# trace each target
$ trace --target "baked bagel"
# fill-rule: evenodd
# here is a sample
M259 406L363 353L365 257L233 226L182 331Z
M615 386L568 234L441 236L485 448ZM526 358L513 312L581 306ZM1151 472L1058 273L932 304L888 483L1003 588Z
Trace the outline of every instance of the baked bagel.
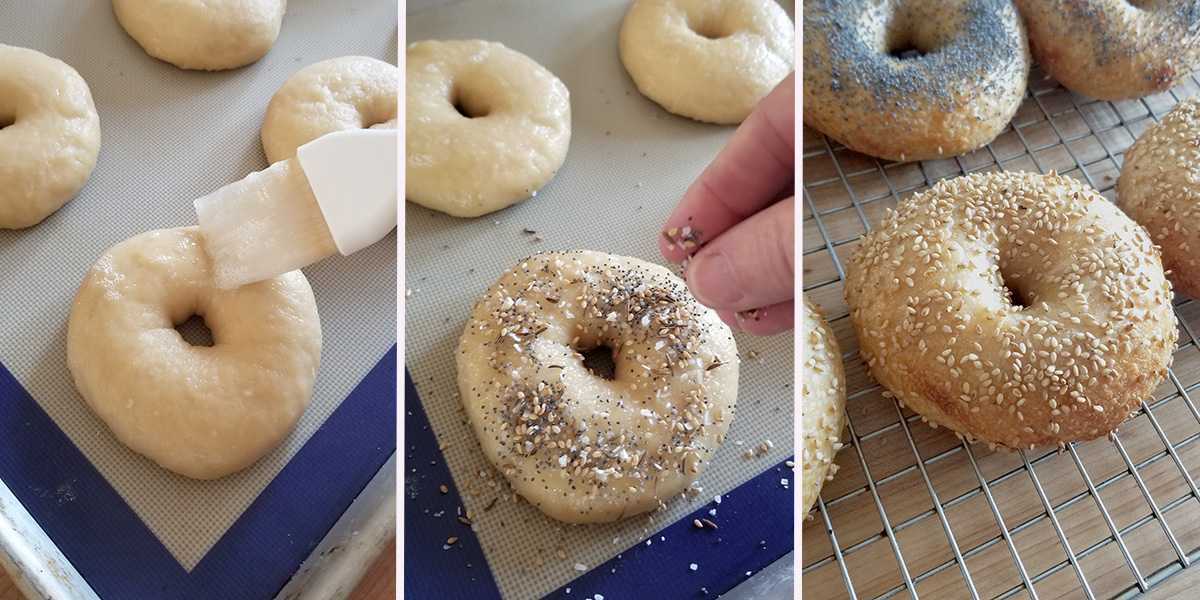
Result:
M1159 121L1149 126L1125 152L1123 165L1117 184L1118 193L1117 204L1127 214L1145 227L1162 252L1164 265L1175 290L1187 296L1200 299L1200 260L1195 253L1200 247L1200 165L1200 97L1195 97L1181 102Z
M1068 88L1096 99L1114 101L1138 98L1168 90L1187 78L1200 64L1200 0L1144 0L1136 2L1121 0L1014 0L1026 24L1033 56L1046 72Z
M1160 255L1146 231L1092 189L1065 176L1002 172L974 174L945 181L904 201L859 242L847 265L846 297L864 358L873 377L901 402L935 425L944 425L964 437L1012 449L1053 446L1100 437L1113 431L1165 378L1177 337L1170 285L1164 276Z
M844 367L840 349L833 331L821 312L820 307L803 293L802 331L804 338L802 362L802 422L803 440L802 473L802 510L806 515L816 502L825 481L833 476L838 469L832 458L842 446L840 439L846 422L845 405L845 384Z
M913 161L961 154L982 147L996 137L1012 118L1024 95L1031 60L1021 19L1009 0L805 0L804 5L803 122L856 151L892 161ZM920 55L907 57L911 49Z

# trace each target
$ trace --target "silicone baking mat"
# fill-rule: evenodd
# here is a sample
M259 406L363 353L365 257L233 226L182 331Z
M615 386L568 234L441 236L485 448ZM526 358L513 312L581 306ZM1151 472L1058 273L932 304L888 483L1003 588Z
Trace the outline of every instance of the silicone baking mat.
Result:
M100 118L102 145L96 169L80 194L42 224L20 231L0 230L0 424L0 475L101 597L268 597L274 594L394 449L396 308L396 234L351 257L335 257L305 269L317 300L325 340L312 403L294 431L272 452L246 470L215 481L193 481L171 473L122 446L77 394L65 364L65 332L70 303L86 269L107 247L146 230L196 224L192 200L267 166L259 138L260 122L271 95L294 71L319 60L355 53L396 63L398 46L397 5L387 0L356 0L334 3L295 0L289 4L277 42L264 58L245 68L211 73L186 71L149 57L119 26L108 1L6 2L0 4L0 43L35 49L72 65L88 83Z
M617 35L627 1L565 2L544 0L460 2L407 15L406 44L426 39L484 39L500 42L531 57L560 78L571 92L572 138L565 164L552 181L533 198L502 211L474 219L456 219L410 203L405 206L405 361L420 401L405 400L413 417L428 417L433 455L422 454L414 435L406 440L406 587L422 597L461 597L463 585L511 600L566 593L612 595L616 589L663 590L663 598L718 594L792 548L792 472L782 465L793 451L793 334L768 337L736 336L742 361L737 416L713 463L698 481L703 493L669 503L666 510L603 525L571 526L547 518L528 503L513 504L511 488L497 475L486 477L490 465L458 407L454 350L472 305L501 274L527 256L542 250L592 249L664 263L657 250L660 228L685 189L723 146L735 127L704 124L670 114L639 94L617 57ZM693 511L717 523L720 529L695 530ZM737 499L744 499L745 530L733 525ZM762 495L738 487L764 474ZM755 527L769 527L786 539L769 543ZM770 440L774 448L746 459L744 453ZM684 525L682 533L659 530L677 523ZM720 582L721 565L728 566L728 581ZM470 511L470 526L458 521Z
M824 309L839 339L847 371L848 441L835 460L841 469L824 488L820 502L803 528L802 581L804 598L1129 598L1151 589L1173 576L1200 582L1200 572L1191 566L1200 558L1200 496L1194 478L1200 467L1200 413L1193 398L1200 383L1200 304L1178 295L1174 304L1181 332L1170 377L1113 438L1069 445L1066 451L991 452L981 444L966 444L944 429L933 429L884 395L863 366L843 295L843 265L862 234L901 200L940 180L971 172L996 170L1057 171L1092 186L1112 200L1125 149L1151 124L1180 100L1200 93L1196 74L1169 92L1139 100L1114 103L1093 100L1065 90L1035 66L1026 98L1009 126L987 147L956 158L916 163L887 163L848 150L810 129L803 130L803 287Z

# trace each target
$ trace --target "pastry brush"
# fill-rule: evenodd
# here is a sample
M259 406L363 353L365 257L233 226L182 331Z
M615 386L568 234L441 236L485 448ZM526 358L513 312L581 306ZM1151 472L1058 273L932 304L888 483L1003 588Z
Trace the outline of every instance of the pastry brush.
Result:
M337 252L346 256L376 242L397 226L398 209L398 135L395 129L364 129L329 133L300 147L295 157L283 160L193 202L218 287L228 289L270 278L314 263Z

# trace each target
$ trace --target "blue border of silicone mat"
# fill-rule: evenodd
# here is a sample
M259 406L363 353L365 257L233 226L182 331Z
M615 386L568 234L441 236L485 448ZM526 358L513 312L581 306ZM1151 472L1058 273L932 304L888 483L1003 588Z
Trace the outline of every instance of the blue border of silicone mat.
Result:
M595 567L546 597L553 598L642 598L665 600L680 598L715 598L793 550L795 473L781 461L723 496L720 505L712 499L689 515L630 548L605 563ZM407 369L405 373L405 466L403 495L405 526L404 597L432 600L468 598L497 599L501 597L475 533L457 521L457 510L462 504ZM717 530L694 528L693 520L704 517L718 524ZM445 540L453 535L460 539L453 547L444 550ZM450 493L440 494L439 485L447 485Z
M394 344L189 574L1 363L0 368L0 476L18 499L101 598L213 599L272 599L396 448L397 349Z

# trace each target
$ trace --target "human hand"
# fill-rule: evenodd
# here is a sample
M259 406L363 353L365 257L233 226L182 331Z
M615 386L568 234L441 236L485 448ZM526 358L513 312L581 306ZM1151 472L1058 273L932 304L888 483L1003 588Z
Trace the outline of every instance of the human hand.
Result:
M695 297L706 306L713 308L728 325L759 335L770 335L792 329L794 321L794 257L795 89L793 72L762 99L711 163L685 193L667 221L659 241L660 251L670 262L683 265L685 281Z

